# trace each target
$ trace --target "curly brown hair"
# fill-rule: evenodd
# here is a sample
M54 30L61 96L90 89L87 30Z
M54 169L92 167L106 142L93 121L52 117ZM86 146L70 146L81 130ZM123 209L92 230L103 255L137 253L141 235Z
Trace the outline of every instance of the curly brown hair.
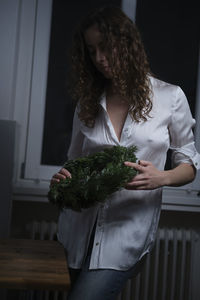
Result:
M97 25L98 29L102 35L104 46L108 53L107 58L112 71L112 84L117 87L118 92L129 103L129 112L135 122L146 121L152 108L151 93L151 87L149 79L150 70L145 51L138 31L135 24L125 15L119 7L111 6L107 6L92 12L81 22L74 35L71 57L71 75L70 89L72 97L79 100L80 107L79 116L80 120L88 127L93 127L99 110L99 104L100 98L109 82L94 66L90 57L84 38L85 31L93 25ZM114 49L117 51L112 51Z

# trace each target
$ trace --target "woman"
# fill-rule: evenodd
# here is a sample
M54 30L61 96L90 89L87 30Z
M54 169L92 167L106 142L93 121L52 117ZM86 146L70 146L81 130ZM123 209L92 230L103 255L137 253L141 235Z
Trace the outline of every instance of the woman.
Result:
M104 205L100 204L88 209L84 209L81 213L66 209L61 211L58 224L58 239L64 246L66 252L72 283L69 299L95 300L102 299L115 299L126 281L137 274L146 255L150 250L154 242L160 213L162 190L162 186L178 186L191 182L195 177L195 171L200 165L200 157L195 148L194 143L192 129L195 123L191 115L186 98L181 88L161 81L150 76L150 72L144 49L137 28L128 17L117 7L105 7L90 14L81 24L74 37L74 44L72 54L72 95L79 100L74 117L72 139L67 158L72 159L90 154L115 145L119 145L127 147L133 145L137 146L137 156L141 161L137 163L125 162L126 165L138 170L138 174L127 184L126 189L112 194ZM71 174L63 168L52 177L51 184L55 184ZM173 166L172 170L164 171L167 151L170 147L173 153L172 158Z

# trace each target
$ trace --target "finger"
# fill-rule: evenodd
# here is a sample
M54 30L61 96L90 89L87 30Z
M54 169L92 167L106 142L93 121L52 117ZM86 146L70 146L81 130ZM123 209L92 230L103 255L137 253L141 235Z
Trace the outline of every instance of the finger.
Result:
M59 182L61 180L58 178L53 177L51 180L53 182Z
M50 186L51 186L60 182L60 180L55 178L52 178L50 182Z
M143 173L138 173L138 175L134 176L130 182L128 182L128 183L140 181L145 179L145 178Z
M138 171L142 172L143 171L143 167L140 165L136 163L128 162L124 162L125 165L129 167L131 167L137 170Z
M64 175L60 173L56 173L52 178L53 179L57 179L62 180L66 179L67 176Z
M150 161L140 160L140 165L143 166L148 166L153 164L150 162Z
M61 174L67 177L70 177L71 179L71 174L67 169L63 168L58 172Z
M133 187L128 187L130 186L124 187L128 190L149 190L149 188L148 187L144 185L145 186Z
M142 180L138 181L133 181L129 183L128 182L126 186L129 187L135 187L146 186L147 184L145 180Z

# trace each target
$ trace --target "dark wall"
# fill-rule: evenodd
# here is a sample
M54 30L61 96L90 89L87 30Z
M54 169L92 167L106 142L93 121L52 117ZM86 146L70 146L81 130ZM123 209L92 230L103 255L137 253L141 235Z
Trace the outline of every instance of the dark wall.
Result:
M197 6L197 1L190 1L170 0L166 1L154 0L138 0L137 2L136 23L141 33L145 47L153 73L160 78L173 84L180 85L186 94L193 114L195 114L195 107L197 83L198 62L199 54L200 28L199 10Z

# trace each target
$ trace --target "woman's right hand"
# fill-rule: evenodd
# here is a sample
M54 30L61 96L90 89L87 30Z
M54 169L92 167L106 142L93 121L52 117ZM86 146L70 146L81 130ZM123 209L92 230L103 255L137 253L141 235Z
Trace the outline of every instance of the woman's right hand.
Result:
M66 177L67 177L71 178L71 174L67 169L63 168L61 169L60 169L58 173L54 174L51 179L50 184L51 185L58 183L62 180L66 179Z

